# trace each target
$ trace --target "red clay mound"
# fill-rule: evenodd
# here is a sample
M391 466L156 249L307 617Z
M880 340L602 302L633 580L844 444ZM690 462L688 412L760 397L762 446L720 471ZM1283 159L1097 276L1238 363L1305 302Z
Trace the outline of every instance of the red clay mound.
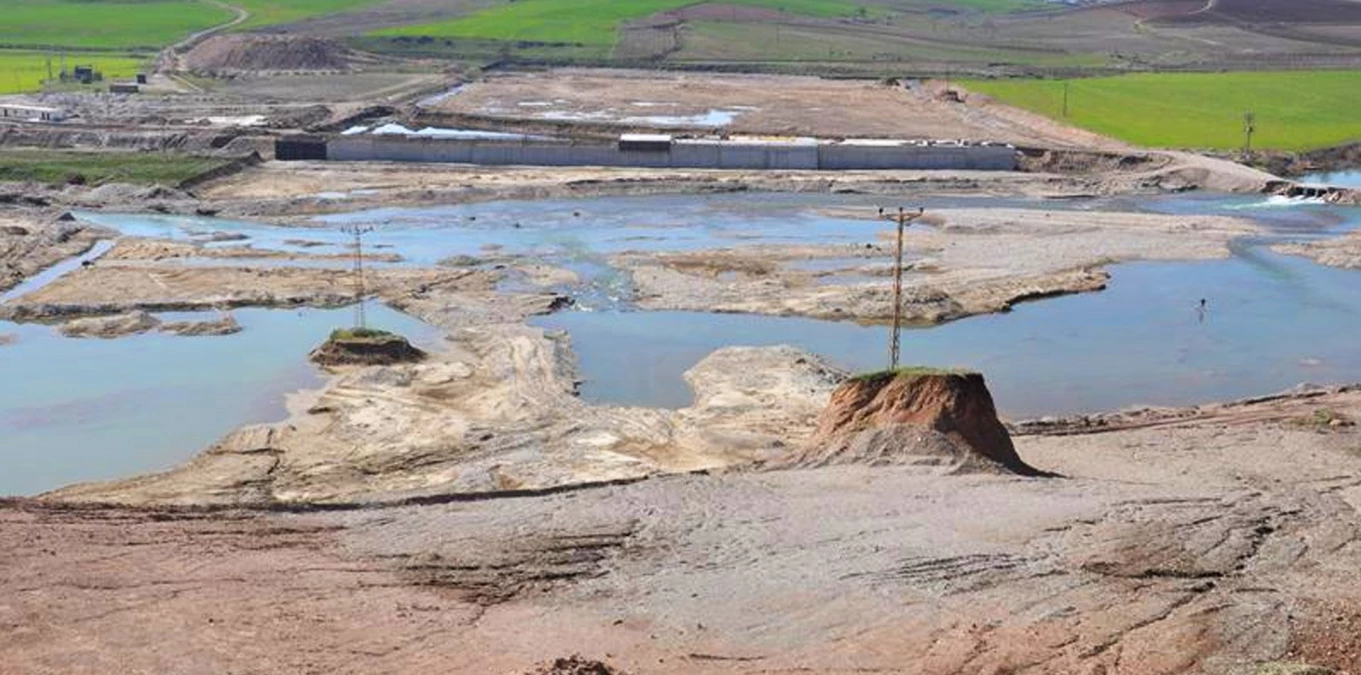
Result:
M192 72L207 74L220 74L279 71L337 71L350 69L354 55L350 50L334 41L313 37L285 35L231 34L211 37L198 44L184 56L184 66Z
M927 467L939 473L1010 473L1033 476L1044 474L1021 461L1004 426L998 420L994 404L981 374L912 369L857 377L843 383L834 392L808 448L794 463L802 467L838 464L909 465Z

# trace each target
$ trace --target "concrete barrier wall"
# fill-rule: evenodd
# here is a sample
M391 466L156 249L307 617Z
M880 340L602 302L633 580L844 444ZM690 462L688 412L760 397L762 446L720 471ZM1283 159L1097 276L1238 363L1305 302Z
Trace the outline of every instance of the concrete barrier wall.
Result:
M1000 146L948 146L750 143L707 141L676 141L668 151L619 150L616 145L539 141L462 140L397 136L355 136L332 137L327 144L327 159L338 161L380 161L545 166L610 166L662 168L851 170L855 169L982 170L1013 170L1017 167L1016 149Z
M1017 150L1003 146L880 146L845 144L827 144L818 147L818 167L824 170L879 169L934 170L987 170L1008 171L1017 169Z

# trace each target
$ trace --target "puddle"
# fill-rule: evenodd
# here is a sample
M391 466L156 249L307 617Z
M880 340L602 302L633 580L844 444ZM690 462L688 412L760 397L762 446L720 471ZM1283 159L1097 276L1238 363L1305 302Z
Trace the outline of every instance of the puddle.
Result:
M323 377L305 359L309 351L322 342L333 328L352 324L353 310L288 310L242 309L232 313L245 330L230 336L186 337L152 333L110 340L62 338L50 325L0 323L0 333L17 335L16 343L0 347L0 371L8 385L0 388L0 495L31 494L76 482L105 479L165 469L186 460L241 424L284 420L284 398L287 393L320 385ZM368 307L369 324L403 333L420 345L438 344L438 331L414 319L373 302ZM217 319L217 313L175 313L161 316L168 321Z
M747 109L711 109L705 113L690 115L670 115L628 116L621 119L620 123L660 126L692 126L723 127L731 124Z
M664 127L723 127L731 125L739 115L756 109L744 106L735 106L727 108L715 108L702 113L686 115L622 115L613 109L598 111L566 111L554 110L535 113L535 118L556 121L605 121L623 124ZM660 103L639 102L631 105L642 107L671 105Z

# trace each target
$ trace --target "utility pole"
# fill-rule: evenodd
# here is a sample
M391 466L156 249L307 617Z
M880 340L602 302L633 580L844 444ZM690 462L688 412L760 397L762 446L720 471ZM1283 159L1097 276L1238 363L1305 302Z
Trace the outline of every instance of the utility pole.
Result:
M1065 119L1069 117L1069 91L1070 81L1064 81L1063 90L1063 98L1062 115Z
M355 298L356 302L355 317L355 328L366 328L365 299L365 292L363 274L362 236L374 230L372 227L362 227L357 225L342 227L340 231L353 236Z
M1244 145L1244 153L1245 157L1250 155L1252 146L1252 136L1255 131L1255 115L1252 111L1248 111L1243 114L1245 140Z
M919 208L914 212L909 212L900 207L896 214L883 214L883 209L879 210L885 219L895 221L897 225L893 285L893 297L892 320L889 353L889 370L897 370L899 363L902 303L902 282L904 230L914 220L922 216L924 212L924 208Z

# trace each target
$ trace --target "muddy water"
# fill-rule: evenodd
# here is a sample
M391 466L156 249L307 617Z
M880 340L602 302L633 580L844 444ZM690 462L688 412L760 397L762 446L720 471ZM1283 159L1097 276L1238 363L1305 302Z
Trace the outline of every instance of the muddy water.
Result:
M437 208L376 210L321 218L305 228L203 218L81 214L127 235L206 241L217 231L245 237L211 244L311 252L341 252L350 241L336 226L360 222L377 228L365 241L372 249L400 253L409 265L431 265L455 255L522 254L578 271L585 282L565 289L590 311L544 317L538 324L570 331L586 378L584 396L597 401L678 407L690 401L681 373L716 348L732 344L797 344L854 370L881 366L887 330L811 320L631 310L628 278L609 266L610 254L631 250L690 250L751 244L864 243L875 239L885 224L820 216L817 208L898 203L864 196L732 194L472 204ZM1221 399L1273 391L1301 382L1361 381L1361 361L1347 349L1361 315L1361 275L1266 252L1269 237L1239 245L1227 262L1120 264L1108 291L1024 305L1008 315L981 317L905 334L904 353L911 362L977 367L988 375L1003 411L1016 416L1108 409L1143 403L1170 404ZM231 337L184 338L153 334L108 341L63 339L47 326L0 324L0 333L18 337L0 350L0 455L0 494L33 493L76 481L109 478L168 468L243 423L281 419L284 394L319 382L304 356L333 327L349 323L349 312L243 310L236 313L246 330ZM1193 196L1050 202L973 198L926 199L927 208L981 206L1233 214L1257 218L1285 240L1325 236L1361 225L1361 211L1281 199ZM374 306L373 323L418 337L429 335L419 321ZM72 262L25 287L24 292L59 275ZM1196 311L1201 296L1210 301L1207 313Z
M109 340L62 338L52 326L0 322L0 333L15 336L14 343L0 347L0 371L5 382L0 395L0 495L34 493L81 481L97 480L168 468L186 459L243 423L277 421L285 418L284 401L287 393L320 385L323 376L306 361L306 355L336 327L351 324L350 310L280 310L244 309L233 313L244 330L231 336L185 337L154 333ZM369 323L404 333L427 345L438 341L428 326L385 307L371 306ZM212 319L216 314L163 314L165 320Z
M1281 390L1302 382L1361 381L1361 355L1354 337L1361 328L1361 275L1251 248L1229 260L1200 263L1136 263L1116 266L1108 291L1022 304L1009 314L976 317L933 328L906 330L901 347L906 363L976 368L984 372L1002 413L1016 417L1108 410L1143 404L1176 405L1228 399ZM680 375L713 350L722 346L792 344L812 351L849 370L884 368L888 328L793 318L675 312L573 313L538 318L537 325L568 331L586 379L582 395L595 401L677 408L688 404L692 396ZM1200 313L1197 300L1207 298L1207 311Z
M986 373L1003 413L1017 417L1097 411L1140 405L1183 405L1270 393L1302 383L1361 381L1361 353L1355 350L1353 337L1361 325L1361 273L1322 267L1310 261L1271 253L1266 244L1334 235L1361 225L1361 210L1283 199L1190 195L1171 198L1096 200L1062 205L1074 209L1123 209L1170 213L1216 213L1251 217L1266 226L1272 234L1235 243L1230 260L1180 263L1134 263L1115 266L1109 290L1022 305L1009 314L977 317L939 327L907 331L903 341L904 359L911 363L977 368ZM569 331L584 374L583 396L597 402L678 408L692 399L681 373L721 346L791 344L823 355L844 368L859 370L883 367L888 329L793 318L675 312L569 312L535 320L536 325ZM1199 299L1207 299L1207 310L1199 311Z

